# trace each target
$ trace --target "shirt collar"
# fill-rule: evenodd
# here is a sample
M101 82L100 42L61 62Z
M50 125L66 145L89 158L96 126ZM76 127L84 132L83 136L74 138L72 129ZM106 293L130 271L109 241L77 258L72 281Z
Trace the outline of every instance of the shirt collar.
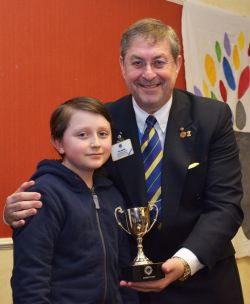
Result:
M170 110L172 103L172 95L169 100L156 112L152 115L157 119L157 122L162 132L165 133L165 132L167 125ZM143 133L146 127L146 120L149 115L149 114L139 107L134 98L133 96L132 98L133 106L136 118L137 125L141 133Z

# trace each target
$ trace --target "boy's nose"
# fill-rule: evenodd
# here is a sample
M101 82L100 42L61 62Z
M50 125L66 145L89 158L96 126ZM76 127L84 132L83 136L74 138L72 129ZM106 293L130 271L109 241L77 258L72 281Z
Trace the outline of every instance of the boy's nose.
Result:
M96 147L100 146L100 142L98 136L97 136L93 137L93 138L90 145L92 147Z

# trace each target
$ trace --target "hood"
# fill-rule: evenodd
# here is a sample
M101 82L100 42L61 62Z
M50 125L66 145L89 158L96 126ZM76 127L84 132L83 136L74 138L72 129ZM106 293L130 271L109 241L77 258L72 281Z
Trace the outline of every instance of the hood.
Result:
M37 171L32 175L31 180L35 180L47 174L55 176L60 179L64 181L69 187L74 189L75 191L77 190L82 191L85 189L89 189L85 183L81 178L81 177L74 172L63 165L62 164L60 160L47 160L47 159L39 162L37 166ZM94 179L94 186L95 188L100 187L109 187L113 184L112 183L108 178L94 174L93 181Z

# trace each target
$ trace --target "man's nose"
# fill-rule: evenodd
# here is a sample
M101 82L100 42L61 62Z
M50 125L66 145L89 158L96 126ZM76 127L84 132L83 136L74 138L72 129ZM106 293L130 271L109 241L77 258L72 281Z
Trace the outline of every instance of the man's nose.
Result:
M146 63L148 64L145 64L143 73L143 77L147 80L149 81L155 78L156 74L154 70L154 68L150 63Z

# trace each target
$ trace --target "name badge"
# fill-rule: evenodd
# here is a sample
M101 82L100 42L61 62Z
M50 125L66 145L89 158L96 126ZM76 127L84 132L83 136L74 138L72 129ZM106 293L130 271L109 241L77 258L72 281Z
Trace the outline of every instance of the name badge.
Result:
M128 139L117 143L113 145L112 144L111 156L113 161L116 161L134 154L134 153L131 141L132 140Z

